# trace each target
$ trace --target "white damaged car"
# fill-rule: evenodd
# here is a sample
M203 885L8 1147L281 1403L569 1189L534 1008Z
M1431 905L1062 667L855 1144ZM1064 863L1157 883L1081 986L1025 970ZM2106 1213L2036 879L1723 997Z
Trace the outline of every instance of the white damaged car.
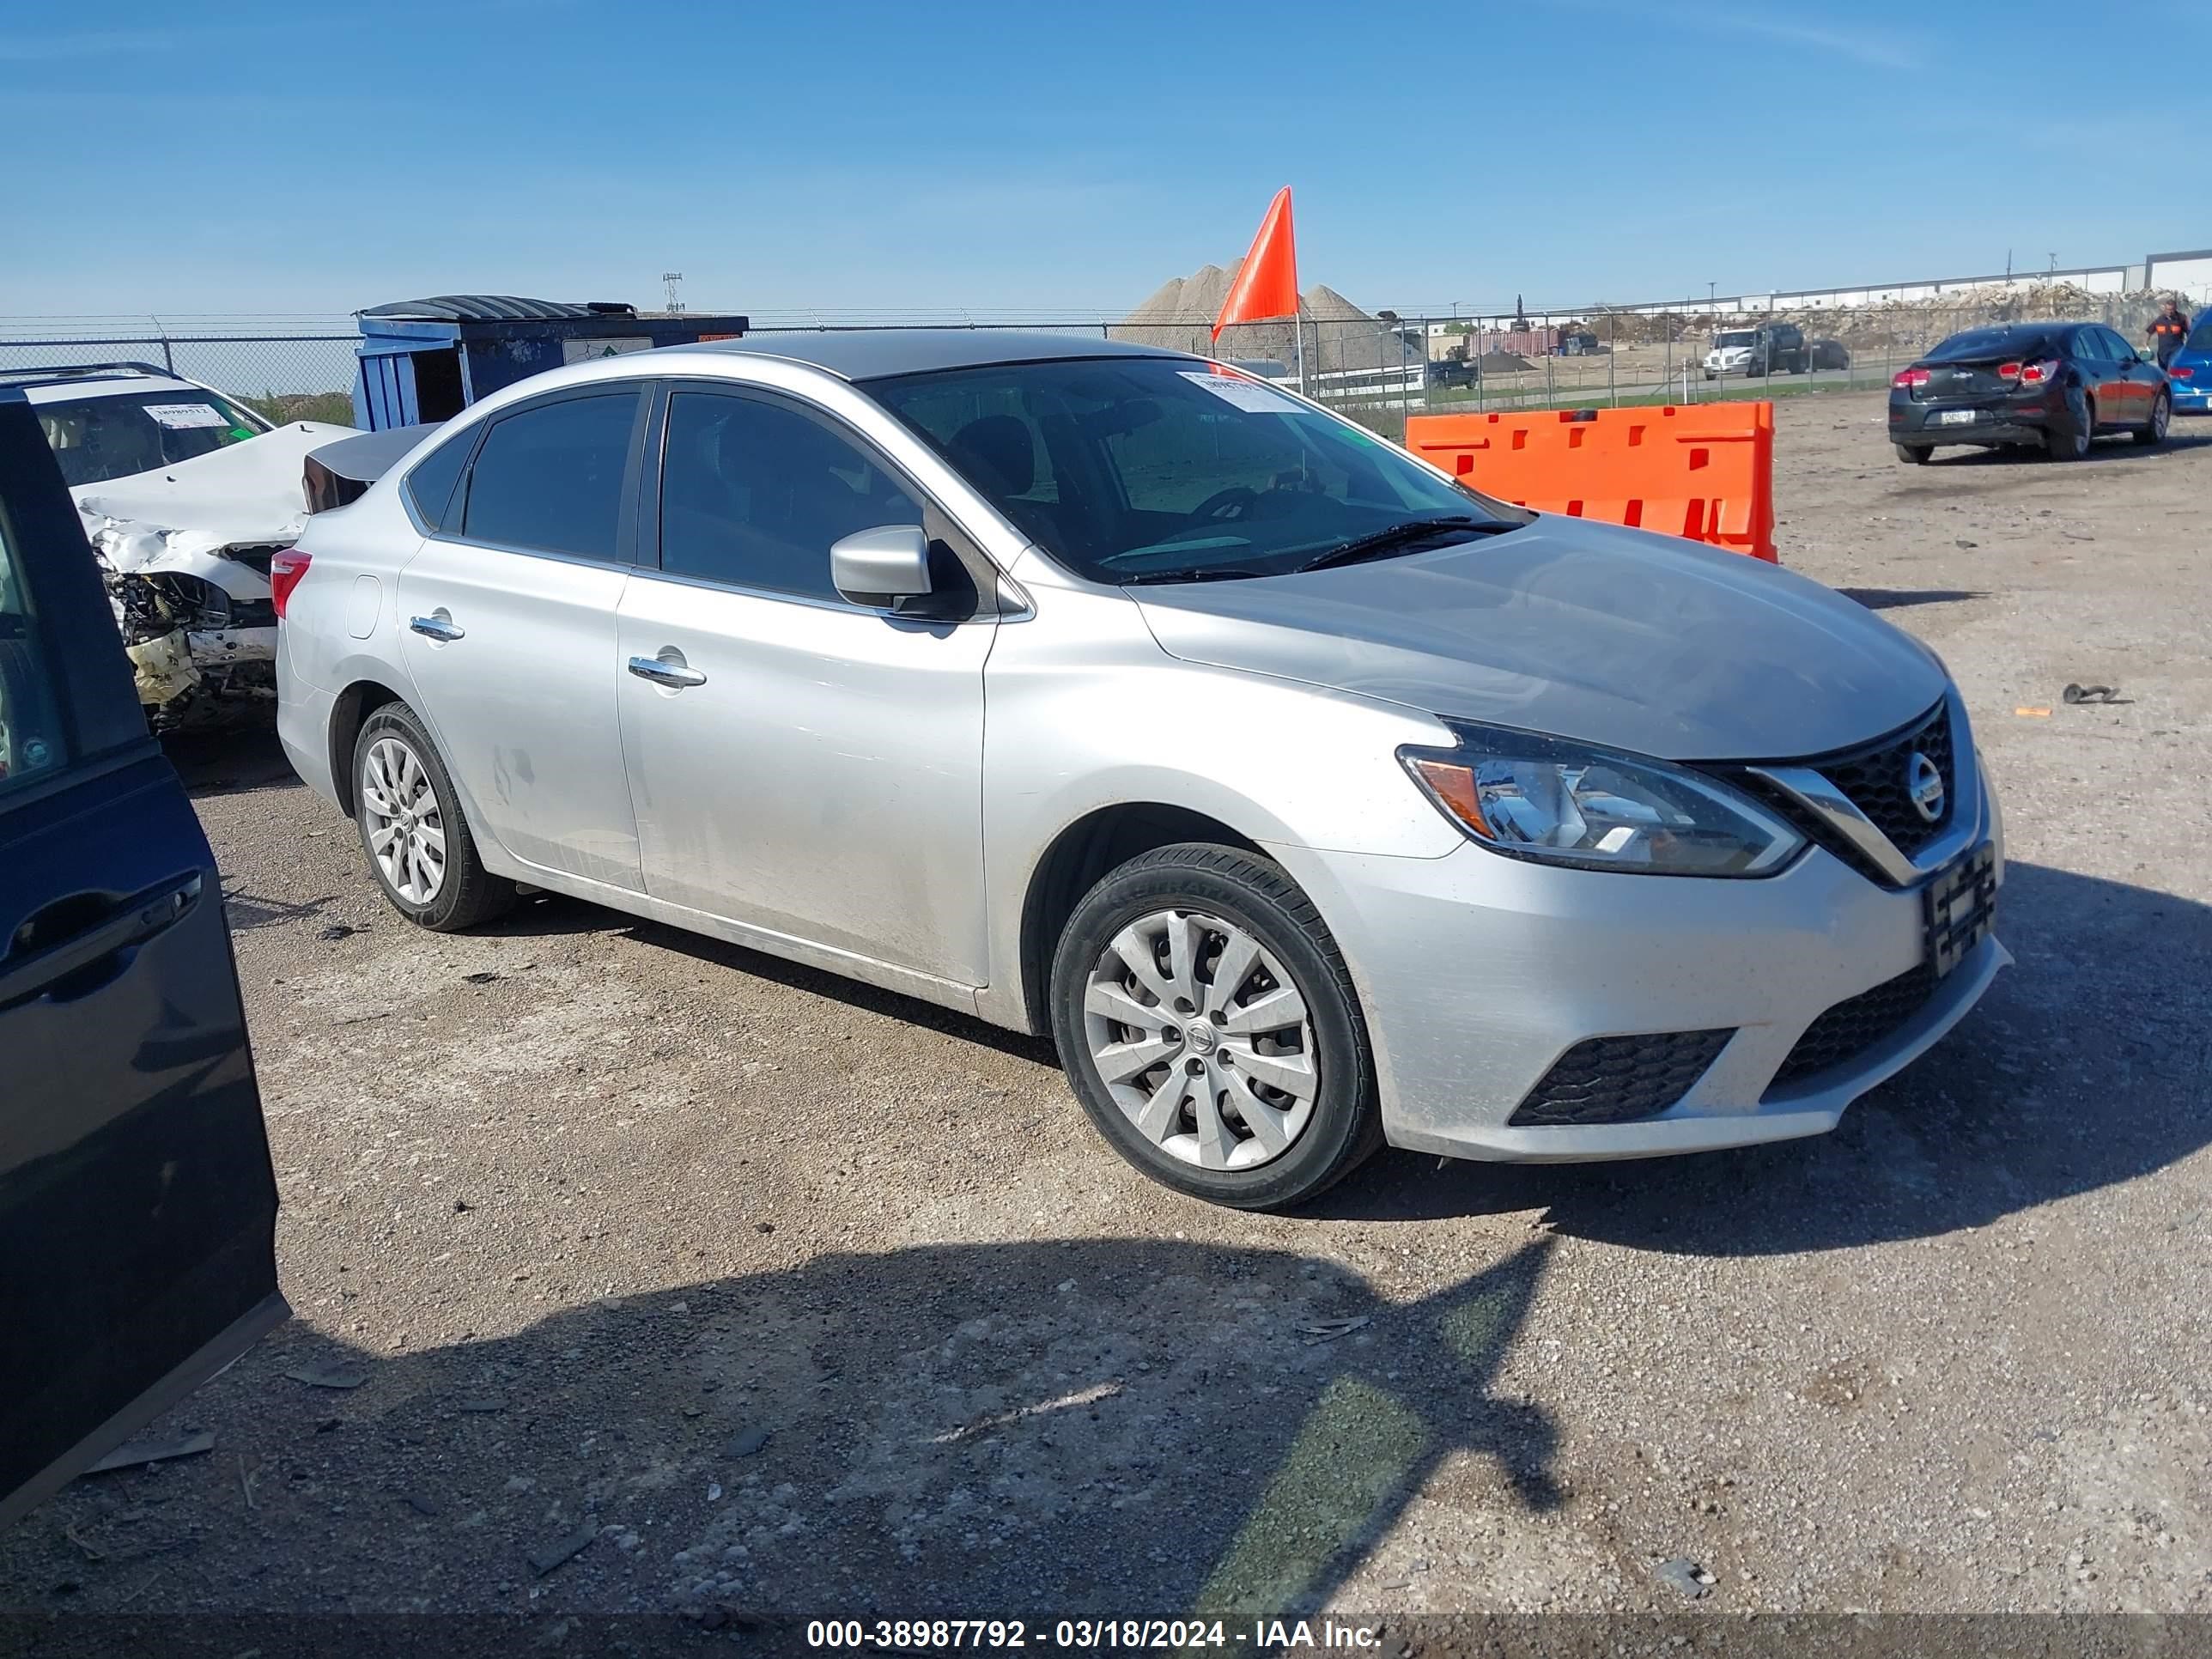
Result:
M268 574L270 556L289 544L308 517L302 475L308 452L351 433L349 427L297 421L276 427L233 398L149 364L111 363L9 372L2 377L33 405L103 570L117 621L135 668L140 700L158 730L213 715L228 701L272 697L276 629Z

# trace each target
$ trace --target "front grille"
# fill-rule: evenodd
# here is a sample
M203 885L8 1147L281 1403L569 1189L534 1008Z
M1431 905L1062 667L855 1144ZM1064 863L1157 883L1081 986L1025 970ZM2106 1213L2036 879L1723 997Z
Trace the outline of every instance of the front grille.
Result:
M1577 1043L1560 1058L1514 1111L1508 1124L1521 1127L1610 1124L1655 1115L1676 1103L1702 1076L1735 1032L1729 1029L1598 1037Z
M1950 715L1947 701L1901 734L1841 756L1805 763L1834 784L1907 858L1913 857L1947 826L1957 805ZM1932 823L1922 816L1909 795L1910 761L1915 752L1925 755L1936 769L1945 787L1942 811Z
M1924 963L1896 977L1832 1006L1815 1019L1797 1042L1769 1085L1770 1093L1847 1063L1904 1027L1925 1006L1939 983L1933 963Z
M1821 757L1769 762L1765 765L1804 768L1823 774L1909 860L1951 825L1960 804L1948 701L1941 703L1902 730L1863 746ZM1877 882L1890 884L1890 878L1792 793L1765 780L1748 766L1735 765L1711 769L1735 787L1769 806L1798 831ZM1936 767L1944 786L1943 808L1933 823L1923 819L1909 798L1910 759L1916 751L1925 755Z

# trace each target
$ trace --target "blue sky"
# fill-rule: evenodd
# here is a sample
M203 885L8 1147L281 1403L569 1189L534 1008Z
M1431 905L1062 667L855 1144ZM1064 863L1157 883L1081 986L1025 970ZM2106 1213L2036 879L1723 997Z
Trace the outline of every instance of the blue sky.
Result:
M1274 188L1295 186L1302 281L1328 283L1370 309L1559 304L1922 276L2113 261L2212 243L2203 137L2160 90L2176 64L2201 112L2212 44L2209 1L1774 5L1686 0L1530 0L1522 5L1194 4L589 4L556 0L387 0L373 7L237 0L216 9L120 0L32 15L19 0L0 31L0 102L15 143L0 179L0 313L325 313L455 289L658 302L660 271L681 269L693 309L1119 313L1170 276L1238 256Z

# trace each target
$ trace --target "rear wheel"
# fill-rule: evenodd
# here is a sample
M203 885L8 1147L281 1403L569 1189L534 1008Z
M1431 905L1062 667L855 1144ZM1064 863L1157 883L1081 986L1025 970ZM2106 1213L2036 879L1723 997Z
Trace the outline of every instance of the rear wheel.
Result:
M372 872L389 902L408 920L434 931L458 931L491 919L514 906L518 896L514 883L489 872L478 855L449 775L415 711L401 702L379 708L365 722L356 743L353 776L357 823Z
M1917 465L1925 465L1931 459L1934 446L1913 446L1899 443L1893 446L1899 461Z
M2154 447L2163 442L2167 434L2171 417L2171 401L2168 392L2162 388L2155 395L2149 422L2144 426L2136 429L2133 434L2136 443L2147 447Z
M1286 1208L1318 1195L1382 1144L1377 1091L1364 1023L1342 957L1313 905L1277 864L1236 848L1186 842L1142 854L1106 875L1079 903L1059 940L1052 978L1053 1030L1070 1084L1101 1133L1131 1164L1165 1186L1216 1203L1251 1210Z
M2069 399L2068 418L2063 425L2054 425L2045 429L2046 456L2055 461L2070 461L2081 459L2089 453L2096 418L2094 402L2086 393L2081 398L2078 410Z

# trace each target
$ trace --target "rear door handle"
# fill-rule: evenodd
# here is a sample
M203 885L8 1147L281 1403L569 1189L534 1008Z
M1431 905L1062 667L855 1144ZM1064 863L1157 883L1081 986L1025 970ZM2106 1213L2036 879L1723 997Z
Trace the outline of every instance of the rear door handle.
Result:
M707 675L680 662L672 663L656 658L634 656L628 659L628 670L632 674L660 685L674 689L695 687L707 683Z
M411 630L433 640L443 642L455 641L465 638L465 630L447 618L437 617L416 617L410 621Z
M122 901L103 920L15 963L0 955L0 1012L45 994L60 982L125 951L141 945L176 923L195 906L203 890L204 878L197 872L169 880Z

